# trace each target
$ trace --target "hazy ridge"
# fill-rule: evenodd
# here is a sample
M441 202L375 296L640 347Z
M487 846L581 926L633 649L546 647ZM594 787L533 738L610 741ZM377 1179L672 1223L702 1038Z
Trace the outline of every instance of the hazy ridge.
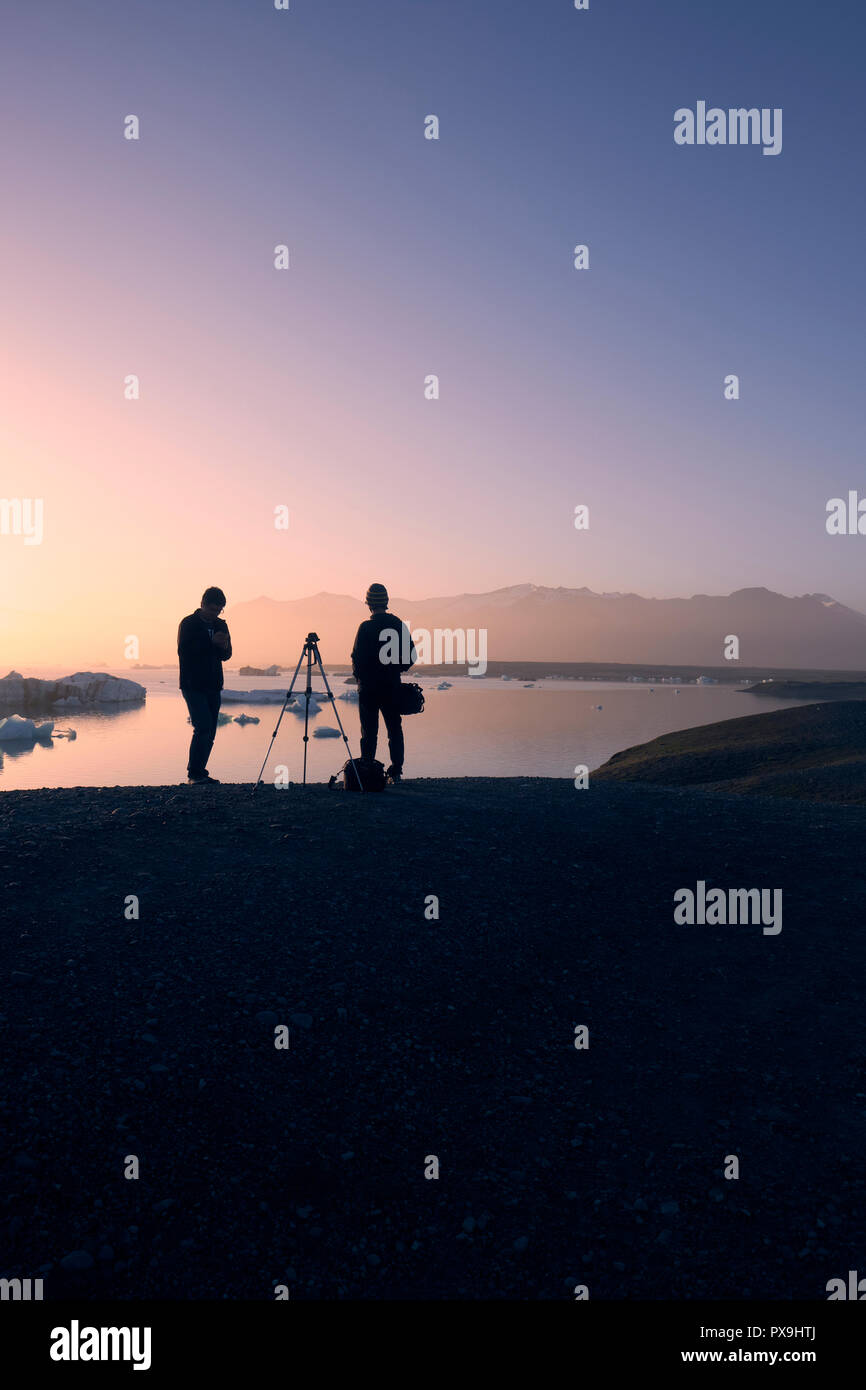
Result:
M524 584L479 594L464 594L409 601L394 594L390 607L413 628L487 629L489 661L550 661L723 667L725 639L732 634L740 638L740 664L753 668L863 670L866 666L866 616L821 593L790 597L762 588L740 589L726 596L695 595L689 598L653 599L634 594L598 594L585 588L571 589ZM362 601L347 595L322 593L301 599L279 600L263 597L233 605L228 615L236 654L244 664L290 663L296 660L307 631L318 631L324 661L338 663L347 658L358 624L368 613Z

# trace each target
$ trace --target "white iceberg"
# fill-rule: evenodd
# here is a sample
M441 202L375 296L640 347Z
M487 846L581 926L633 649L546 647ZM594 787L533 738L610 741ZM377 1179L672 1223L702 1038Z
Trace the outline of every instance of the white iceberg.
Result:
M337 697L340 700L352 703L358 703L359 699L358 691L355 689L340 693Z
M11 715L0 720L0 742L18 742L50 739L54 726L53 721L37 725L33 720L16 715Z
M314 730L313 738L338 738L341 736L338 729L328 726L320 726Z
M124 678L115 677L105 673L79 672L56 683L60 688L57 696L78 698L84 705L143 701L146 697L146 688L137 682Z
M260 721L259 717L251 716L243 713L240 715L235 717L233 722L243 726L247 724L258 724Z
M305 716L307 704L306 692L300 694L293 697L288 706L289 712L301 717ZM314 691L310 693L309 706L309 714L312 718L320 712L320 706L319 702L322 697Z
M259 689L246 691L242 690L223 689L221 693L222 701L226 703L273 704L282 704L285 698L285 691L281 688L263 690Z
M54 704L67 708L73 708L98 704L121 704L145 701L146 688L137 682L103 673L81 672L54 681L25 677L13 670L0 680L0 708L14 707L28 709L38 708Z

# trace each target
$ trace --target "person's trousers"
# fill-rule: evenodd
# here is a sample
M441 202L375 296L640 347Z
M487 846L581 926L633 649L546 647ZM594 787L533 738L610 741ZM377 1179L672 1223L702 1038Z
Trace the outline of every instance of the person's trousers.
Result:
M399 688L391 690L387 689L366 688L361 686L359 690L359 711L361 727L361 760L371 761L375 760L378 738L379 715L381 711L387 732L390 757L392 766L396 771L402 771L404 759L404 741L402 729L402 720L398 705L399 697Z
M182 691L189 712L190 720L194 730L190 745L187 773L191 776L204 774L217 729L221 698L221 693L219 689L207 691Z

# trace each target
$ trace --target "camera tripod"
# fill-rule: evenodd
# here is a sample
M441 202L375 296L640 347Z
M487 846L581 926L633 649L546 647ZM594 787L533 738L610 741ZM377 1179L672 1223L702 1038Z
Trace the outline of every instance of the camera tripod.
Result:
M282 719L293 696L293 690L301 667L306 657L305 718L303 740L304 747L303 764L303 784L306 785L307 752L310 700L312 689L311 681L314 661L319 669L335 716L360 790L364 790L361 778L349 748L348 739L343 727L335 702L334 696L325 673L318 647L319 638L315 632L310 632L305 639L300 657L289 687L263 763L253 790L254 793L261 782L265 767L270 756Z

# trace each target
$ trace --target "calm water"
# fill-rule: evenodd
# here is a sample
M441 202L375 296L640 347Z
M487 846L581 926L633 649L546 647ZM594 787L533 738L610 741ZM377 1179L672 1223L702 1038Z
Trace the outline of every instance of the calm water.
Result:
M420 677L427 701L423 714L404 719L407 776L571 776L577 763L597 768L615 752L675 730L790 706L796 702L738 694L732 686L679 687L638 685L550 680L526 688L517 681L455 677L450 690L436 691L440 678ZM0 759L0 789L100 785L162 784L184 781L190 732L185 705L176 686L176 668L142 672L115 670L147 686L147 704L118 713L81 712L55 715L55 731L75 730L77 738L19 748L5 743ZM281 706L223 705L225 713L259 716L260 724L222 724L208 766L213 775L227 782L251 782L258 773ZM279 763L288 766L290 780L301 780L303 719L286 712L266 775ZM325 781L346 760L342 740L309 738L308 781ZM227 671L226 686L233 689L274 688L284 693L289 678L244 678ZM339 700L338 707L354 756L359 753L358 705ZM337 725L328 705L310 722L311 728ZM348 689L342 676L329 677L336 696ZM379 755L387 764L387 746L380 731Z

